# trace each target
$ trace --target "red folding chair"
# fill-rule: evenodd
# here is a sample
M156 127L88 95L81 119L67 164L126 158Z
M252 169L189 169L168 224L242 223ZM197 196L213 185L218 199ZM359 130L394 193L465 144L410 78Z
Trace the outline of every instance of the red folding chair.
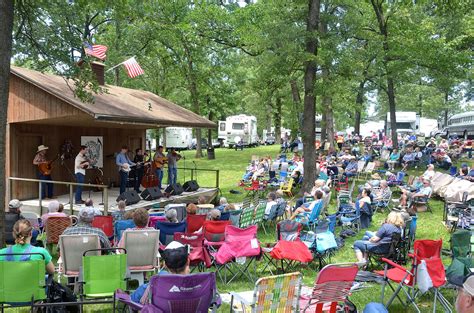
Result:
M191 234L201 229L202 228L207 216L206 214L188 214L186 217L186 226L187 224L186 232L187 234Z
M113 218L110 214L109 216L95 216L92 222L92 227L94 227L102 229L106 236L112 241L114 236L114 231Z
M330 264L324 267L320 272L316 280L312 290L310 296L301 295L300 300L300 308L304 308L302 312L307 312L307 310L318 313L323 312L335 313L339 303L343 303L351 293L350 292L358 271L358 265L354 263L350 263L346 264Z
M180 243L189 245L191 248L190 255L189 253L190 266L194 268L198 268L198 270L204 269L203 265L209 268L212 264L210 256L208 250L204 246L204 234L188 234L180 232L174 233L174 240L180 242Z
M388 308L396 297L402 304L412 304L417 312L421 312L415 302L416 297L421 293L417 287L417 276L419 267L422 261L425 262L429 278L432 282L432 286L429 290L434 293L434 310L436 310L436 304L438 300L447 312L451 312L451 306L444 296L440 293L439 289L446 284L446 279L444 267L441 258L442 240L416 240L413 247L414 253L409 255L412 259L412 268L409 270L390 260L383 258L382 259L386 264L384 271L376 271L379 275L383 275L385 283L382 288L382 301L383 303L385 285L387 285L392 289L393 293L385 306ZM400 290L404 292L407 298L406 302L399 297ZM399 284L396 290L390 282Z
M272 275L273 273L269 266L273 265L277 271L286 272L290 272L296 268L301 263L308 263L313 260L313 256L307 245L300 240L300 233L303 225L293 220L285 220L277 224L277 241L272 247L272 243L268 245L262 250L267 253L263 255L267 263L263 269L269 268Z
M203 233L205 241L205 245L212 250L216 250L224 243L225 237L225 230L227 225L231 225L231 221L211 221L209 220L204 222L203 227Z

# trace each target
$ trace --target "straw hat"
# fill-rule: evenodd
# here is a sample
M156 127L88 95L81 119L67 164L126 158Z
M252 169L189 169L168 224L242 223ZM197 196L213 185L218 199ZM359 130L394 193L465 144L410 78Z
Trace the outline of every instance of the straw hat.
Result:
M49 149L50 148L44 145L40 145L39 147L38 145L37 153L41 151Z
M382 179L380 175L378 173L374 173L376 174L371 175L371 178L375 180L381 180Z

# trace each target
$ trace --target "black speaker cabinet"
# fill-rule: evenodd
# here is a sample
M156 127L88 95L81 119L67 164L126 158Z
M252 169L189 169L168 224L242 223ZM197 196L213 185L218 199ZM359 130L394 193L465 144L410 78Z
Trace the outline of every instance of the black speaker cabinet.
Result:
M161 191L158 187L149 187L142 191L141 195L142 199L149 201L158 199L162 197L163 195Z
M118 202L122 200L125 201L126 205L132 205L137 203L141 200L139 196L136 191L132 190L131 190L123 192L116 200Z
M190 192L197 191L199 189L199 185L198 185L197 181L193 180L191 180L184 183L183 188L185 192Z
M183 193L184 191L182 186L180 185L182 184L176 183L178 184L168 185L169 186L165 189L165 193L169 194L170 195L179 195Z

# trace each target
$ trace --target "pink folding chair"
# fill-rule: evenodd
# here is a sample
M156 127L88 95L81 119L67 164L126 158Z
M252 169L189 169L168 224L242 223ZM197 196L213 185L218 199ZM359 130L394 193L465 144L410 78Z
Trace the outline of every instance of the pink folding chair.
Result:
M214 255L218 275L224 283L229 283L235 278L243 276L249 279L249 281L254 282L256 278L256 264L255 260L261 253L261 249L260 244L257 238L257 226L255 225L242 229L232 225L228 225L225 229L225 241ZM230 274L230 279L227 279L228 274Z
M300 298L300 308L304 308L302 312L307 312L307 310L318 313L323 312L335 313L337 309L338 304L344 302L350 294L350 290L356 277L358 270L358 265L354 263L347 263L345 264L329 264L322 269L317 277L310 296L306 296L302 295Z

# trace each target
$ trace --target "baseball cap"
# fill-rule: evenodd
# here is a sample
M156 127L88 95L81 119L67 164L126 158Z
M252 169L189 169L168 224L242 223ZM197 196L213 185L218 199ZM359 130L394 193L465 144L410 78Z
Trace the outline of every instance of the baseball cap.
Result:
M449 282L454 285L462 288L468 293L472 296L474 296L474 272L464 276L454 275L449 278Z
M91 223L94 218L94 212L95 214L94 208L90 206L85 206L87 207L82 207L80 211L79 212L79 219L82 221Z
M181 243L177 241L171 241L160 254L164 258L167 269L178 269L183 268L186 264L188 260L189 250L189 246Z
M21 201L17 199L12 199L9 203L9 208L13 209L17 209L19 208L23 205Z

